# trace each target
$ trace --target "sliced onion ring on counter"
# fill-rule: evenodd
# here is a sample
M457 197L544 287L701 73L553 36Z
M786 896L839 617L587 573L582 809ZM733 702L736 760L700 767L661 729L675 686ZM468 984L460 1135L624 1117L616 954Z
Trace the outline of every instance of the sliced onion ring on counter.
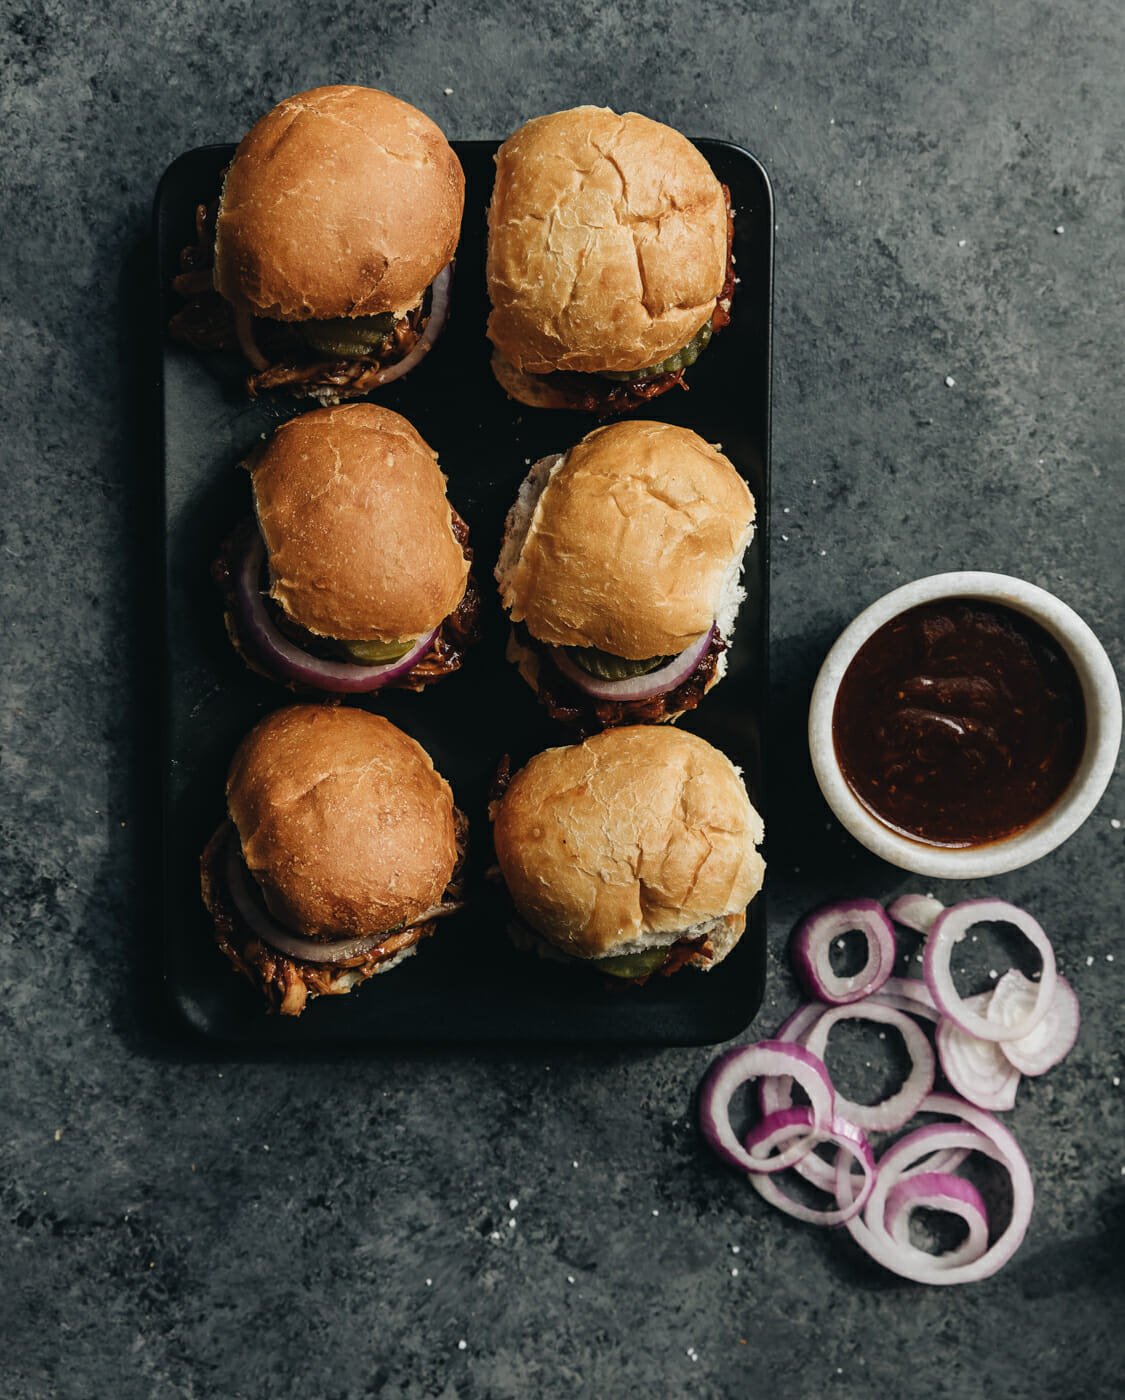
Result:
M938 1016L925 985L915 979L889 979L879 993L873 994L865 1004L880 1005L935 1021ZM825 1003L810 1002L802 1005L788 1018L774 1035L773 1039L804 1044L806 1036L817 1020L830 1009ZM759 1103L763 1117L793 1107L791 1076L763 1077L759 1082ZM795 1170L813 1184L826 1191L833 1190L835 1168L815 1154L811 1153L793 1166ZM964 1160L965 1153L950 1152L935 1155L933 1161L927 1164L931 1170L952 1171ZM891 986L901 986L909 995L890 995ZM918 997L925 997L926 1001L916 1000L912 989L918 989Z
M904 1012L889 1006L879 1005L874 998L862 1005L831 1008L820 1016L803 1038L806 1048L823 1060L830 1030L842 1019L866 1020L894 1027L902 1035L912 1066L907 1078L896 1093L874 1105L854 1103L837 1094L836 1103L839 1114L864 1130L881 1132L894 1131L906 1125L933 1089L935 1066L934 1052L920 1027Z
M876 1167L874 1154L863 1132L841 1116L834 1116L824 1128L812 1132L812 1111L806 1106L796 1106L770 1115L757 1124L745 1138L745 1146L752 1156L767 1156L771 1150L796 1137L809 1147L833 1143L842 1154L860 1165L863 1182L848 1204L831 1209L819 1209L804 1205L786 1194L772 1175L749 1175L750 1184L768 1201L786 1213L808 1223L830 1226L843 1224L862 1210L874 1186ZM830 1176L829 1191L834 1187L835 1175L828 1163L822 1161Z
M893 921L908 929L924 935L928 934L935 920L946 907L932 895L914 894L906 894L896 898L887 908L887 913Z
M985 1205L979 1192L971 1182L950 1172L925 1169L903 1173L887 1194L884 1219L885 1228L899 1247L915 1249L910 1237L910 1216L915 1209L923 1208L957 1216L968 1227L965 1239L948 1251L933 1256L922 1250L936 1265L946 1269L979 1259L988 1247L989 1222ZM971 1148L945 1150L962 1152L967 1156Z
M1046 1015L1055 993L1056 971L1053 949L1043 929L1029 913L1005 901L994 898L966 901L946 908L933 924L925 945L923 966L926 983L940 1011L963 1030L986 1040L1004 1041L1020 1039L1030 1032ZM974 1012L956 990L950 967L950 959L954 945L973 925L985 921L1001 922L1016 927L1040 953L1042 965L1036 1000L1024 1016L1013 1024L1004 1024Z
M1045 1017L1026 1035L1019 1039L1000 1042L1000 1049L1015 1069L1028 1076L1041 1076L1067 1056L1076 1041L1080 1024L1079 1002L1070 984L1060 974L1056 981L1055 994ZM1018 1023L1025 1019L1028 1008L1033 1005L1037 986L1013 968L1001 977L990 998L987 1010L988 1018L1004 1024Z
M431 304L428 319L419 340L403 358L381 370L374 380L376 386L385 385L405 376L429 353L445 325L450 308L453 267L451 262L435 277L431 285Z
M704 1138L716 1153L731 1165L751 1173L771 1173L783 1170L811 1152L815 1142L811 1135L827 1127L834 1114L834 1092L824 1063L802 1046L777 1040L732 1048L715 1061L702 1083L699 1101L699 1122ZM810 1135L771 1158L767 1162L752 1156L741 1143L731 1123L730 1106L735 1092L748 1081L767 1075L790 1075L808 1095L811 1111Z
M313 688L339 693L365 693L379 688L404 675L430 650L437 634L435 630L419 640L402 658L379 665L366 665L323 660L301 649L281 633L270 616L261 593L261 573L265 551L261 535L255 532L238 566L234 598L239 637L266 667L284 679Z
M621 680L609 680L591 676L574 662L563 647L547 647L548 654L558 671L587 694L597 699L616 701L644 700L663 694L679 685L691 675L706 654L716 630L714 624L707 633L663 666L646 674Z
M981 1108L996 1111L1007 1111L1014 1107L1020 1074L1006 1056L1002 1045L996 1041L984 1040L961 1029L948 1018L943 1017L938 1020L935 1037L937 1050L942 1069L951 1086L969 1102ZM967 999L965 1003L975 1013L986 1015L994 993L988 992Z
M799 979L811 996L834 1006L854 1002L879 989L892 972L896 955L896 944L894 927L883 906L873 899L863 898L837 902L818 909L800 922L793 933L790 947L794 966ZM866 941L867 955L861 972L845 977L837 975L831 965L830 956L833 940L850 931L859 931Z
M828 1009L824 1003L810 1002L801 1006L785 1021L771 1039L781 1042L803 1044L805 1034L820 1016ZM784 1073L780 1075L762 1076L759 1080L759 1103L763 1117L778 1110L792 1107L792 1077Z
M919 978L901 977L890 977L880 990L880 996L899 998L919 1004L921 1008L916 1014L925 1015L927 1010L930 1014L926 1019L935 1019L939 1013L931 993L924 980Z
M947 1285L978 1281L991 1276L1011 1259L1025 1236L1033 1208L1034 1188L1027 1162L1014 1137L998 1119L952 1095L933 1094L922 1104L921 1111L961 1119L973 1132L968 1132L960 1123L927 1125L899 1140L879 1158L876 1183L862 1217L847 1221L845 1228L872 1259L902 1277L929 1284ZM885 1225L886 1200L889 1192L921 1155L940 1149L967 1146L1001 1163L1011 1180L1012 1202L1009 1224L979 1258L950 1267L941 1265L940 1258L897 1242ZM842 1205L849 1204L854 1193L851 1175L838 1164L837 1193Z

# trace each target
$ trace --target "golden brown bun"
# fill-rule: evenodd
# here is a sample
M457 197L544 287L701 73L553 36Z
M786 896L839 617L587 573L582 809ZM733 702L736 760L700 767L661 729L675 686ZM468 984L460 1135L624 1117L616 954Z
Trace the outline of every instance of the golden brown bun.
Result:
M440 901L457 859L452 793L422 748L383 717L348 707L297 705L269 714L246 736L232 760L227 783L228 810L240 836L243 855L273 914L294 931L307 935L357 935L385 931L414 920Z
M554 645L595 647L632 659L677 654L706 632L722 614L755 519L755 504L748 487L725 456L689 429L648 421L627 421L596 429L570 450L540 495L518 555L518 509L509 514L504 549L496 572L503 604L538 640Z
M492 372L500 386L509 397L530 407L548 409L570 409L574 407L573 392L553 381L550 376L532 375L517 369L498 351L494 351L491 357Z
M723 754L698 737L670 727L636 726L606 731L580 744L541 752L516 774L494 814L494 841L501 871L520 916L538 933L574 957L597 958L672 942L686 929L741 912L762 886L765 865L756 848L763 838L763 826L733 765Z
M288 98L259 120L241 142L226 175L217 219L214 284L231 302L247 304L255 315L281 320L329 319L409 310L452 257L458 241L464 200L464 175L458 160L439 128L419 110L384 91L354 86L325 86Z
M487 281L493 308L487 334L516 369L530 372L632 370L658 364L689 342L712 313L724 281L727 256L727 216L724 192L706 160L684 135L645 116L586 106L530 120L503 144L496 155L496 178L488 215Z
M469 565L452 531L450 507L434 452L405 418L385 408L365 403L314 410L283 423L250 461L257 516L270 558L271 595L294 621L312 632L346 640L400 640L424 635L455 610L464 595Z

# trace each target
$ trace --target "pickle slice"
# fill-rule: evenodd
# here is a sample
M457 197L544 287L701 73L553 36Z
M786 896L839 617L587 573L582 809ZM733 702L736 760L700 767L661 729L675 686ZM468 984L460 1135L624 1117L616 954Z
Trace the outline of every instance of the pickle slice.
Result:
M567 649L570 657L581 669L591 676L612 681L629 679L650 673L673 659L669 656L658 656L645 659L628 659L594 648L583 648L576 647Z
M656 947L632 954L612 956L596 960L595 965L602 971L612 976L627 979L631 979L648 975L658 970L664 962L669 951L667 947Z
M392 312L371 316L307 321L299 324L300 333L312 348L322 354L343 358L361 358L378 352L393 329L396 318Z
M348 641L341 644L352 659L363 664L378 665L392 662L406 655L416 643L416 639L408 639L404 641Z
M639 370L621 371L603 371L601 377L616 381L627 382L636 382L681 369L685 369L695 363L712 338L712 327L709 319L686 345L662 362Z

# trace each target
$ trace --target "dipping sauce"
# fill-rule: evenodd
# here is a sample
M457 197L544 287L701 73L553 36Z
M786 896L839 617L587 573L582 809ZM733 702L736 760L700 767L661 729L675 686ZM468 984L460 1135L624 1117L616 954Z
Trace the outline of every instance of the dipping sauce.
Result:
M1027 827L1057 800L1076 773L1086 737L1085 705L1076 671L1058 642L1034 621L1000 604L963 598L934 601L908 610L876 631L855 655L840 684L833 713L833 742L844 777L858 798L886 825L921 842L950 847L971 847L1002 839Z

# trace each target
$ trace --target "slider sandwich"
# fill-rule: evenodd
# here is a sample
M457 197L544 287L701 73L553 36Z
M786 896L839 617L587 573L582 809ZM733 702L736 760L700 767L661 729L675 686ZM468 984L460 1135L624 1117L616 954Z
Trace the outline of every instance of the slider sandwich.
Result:
M467 826L425 750L384 718L354 708L300 705L269 714L244 739L232 761L227 782L228 819L220 825L200 858L202 893L221 951L282 1015L299 1015L314 996L345 994L370 977L390 970L415 952L419 941L433 933L438 920L458 910Z
M201 349L240 349L253 370L246 383L251 394L278 387L329 402L361 396L408 373L432 347L448 313L452 259L458 242L464 201L464 174L455 154L436 123L412 106L386 92L358 86L325 86L288 98L259 120L242 141L225 173L218 203L196 208L196 243L184 250L174 288L187 300L170 325L172 337Z
M491 810L497 863L518 916L510 929L514 941L546 958L585 965L616 978L643 982L655 973L669 975L687 966L708 972L730 954L746 928L746 907L762 887L765 865L758 849L765 832L737 770L723 754L698 737L676 729L641 726L606 731L575 746L550 749L535 756L517 773Z
M248 459L255 511L226 542L213 571L225 594L227 633L250 667L294 689L342 694L368 692L387 687L419 689L457 670L478 635L479 593L471 573L467 526L448 501L436 456L406 418L374 404L347 404L301 414L282 425Z
M576 409L605 416L626 412L680 384L713 335L728 324L735 280L732 260L733 220L729 194L698 149L681 133L642 115L586 106L530 120L499 147L488 219L487 283L492 309L488 324L494 374L507 395L532 407Z
M688 429L655 422L631 420L596 429L566 453L542 459L531 468L508 515L495 577L512 623L507 654L552 716L589 730L601 726L670 720L695 707L725 672L726 653L744 591L739 585L744 553L753 535L755 504L747 485L724 455Z

